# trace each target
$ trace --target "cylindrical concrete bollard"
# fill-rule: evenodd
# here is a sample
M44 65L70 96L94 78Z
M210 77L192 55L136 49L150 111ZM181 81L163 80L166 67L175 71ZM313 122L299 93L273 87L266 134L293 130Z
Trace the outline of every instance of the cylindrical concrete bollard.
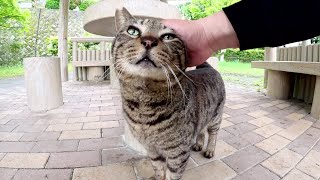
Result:
M58 107L63 104L62 87L61 81L60 58L56 57L32 57L30 58L25 58L23 62L24 66L25 76L25 84L27 93L27 97L28 107L33 111L47 111Z

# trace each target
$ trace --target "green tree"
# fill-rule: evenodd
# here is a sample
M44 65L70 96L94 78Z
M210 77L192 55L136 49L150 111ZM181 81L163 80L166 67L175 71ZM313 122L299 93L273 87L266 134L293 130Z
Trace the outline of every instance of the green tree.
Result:
M29 16L29 15L28 11L24 11L20 9L18 5L16 0L0 0L0 27L5 28L16 28L20 29L25 27L27 25L26 23Z
M241 1L239 0L192 0L192 1L183 5L179 6L179 8L183 15L189 19L194 20L195 20L206 17L212 14L221 10L222 10L222 8L229 6L235 3Z
M83 11L88 7L96 3L99 0L70 0L69 9L72 10L76 8L77 7L79 7L80 10ZM46 3L45 7L48 9L59 9L59 6L60 0L47 0Z

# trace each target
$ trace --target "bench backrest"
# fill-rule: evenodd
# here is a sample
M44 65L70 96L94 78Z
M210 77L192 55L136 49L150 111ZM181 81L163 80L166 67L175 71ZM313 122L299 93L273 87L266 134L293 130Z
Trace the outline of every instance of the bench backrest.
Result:
M278 48L277 59L277 61L297 61L316 62L320 62L320 44L311 44L313 45L308 45L304 47L300 45L301 46L293 47L284 47Z
M111 61L110 47L113 40L113 38L105 37L85 37L83 38L71 38L71 41L73 45L72 50L73 57L73 61L96 61L94 62L101 61ZM79 48L79 43L88 43L86 42L93 43L99 43L99 48L92 50L87 50Z

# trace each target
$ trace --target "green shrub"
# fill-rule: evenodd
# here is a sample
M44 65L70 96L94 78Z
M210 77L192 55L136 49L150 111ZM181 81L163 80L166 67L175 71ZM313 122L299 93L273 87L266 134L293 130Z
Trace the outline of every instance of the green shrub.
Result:
M46 55L49 56L58 56L58 38L56 37L51 37L46 39L47 49ZM70 40L68 38L68 61L71 61L72 59L72 44Z
M233 61L246 62L250 62L256 60L263 60L264 58L264 50L262 49L253 49L249 50L241 51L238 49L227 49L225 53L224 54L225 57L224 57L226 61Z
M81 11L85 11L88 7L96 3L98 1L92 0L82 0L80 4L79 3L79 8Z
M45 8L50 9L59 9L59 0L46 0Z

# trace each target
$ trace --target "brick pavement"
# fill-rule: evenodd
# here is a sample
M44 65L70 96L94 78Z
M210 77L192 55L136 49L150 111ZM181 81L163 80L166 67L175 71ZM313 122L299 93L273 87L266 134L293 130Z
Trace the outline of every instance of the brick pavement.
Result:
M12 180L42 179L51 180L126 180L149 179L154 175L149 161L126 146L122 138L124 131L119 92L113 89L106 83L75 83L69 82L63 84L64 105L57 109L41 113L31 113L26 106L26 98L22 80L0 80L0 180ZM308 115L310 107L300 102L275 100L266 97L262 94L232 85L227 85L227 100L220 132L218 138L215 157L211 159L204 158L198 153L193 152L183 179L188 180L200 179L205 180L234 179L239 180L258 179L262 180L281 179L289 180L294 179L320 179L320 123Z

